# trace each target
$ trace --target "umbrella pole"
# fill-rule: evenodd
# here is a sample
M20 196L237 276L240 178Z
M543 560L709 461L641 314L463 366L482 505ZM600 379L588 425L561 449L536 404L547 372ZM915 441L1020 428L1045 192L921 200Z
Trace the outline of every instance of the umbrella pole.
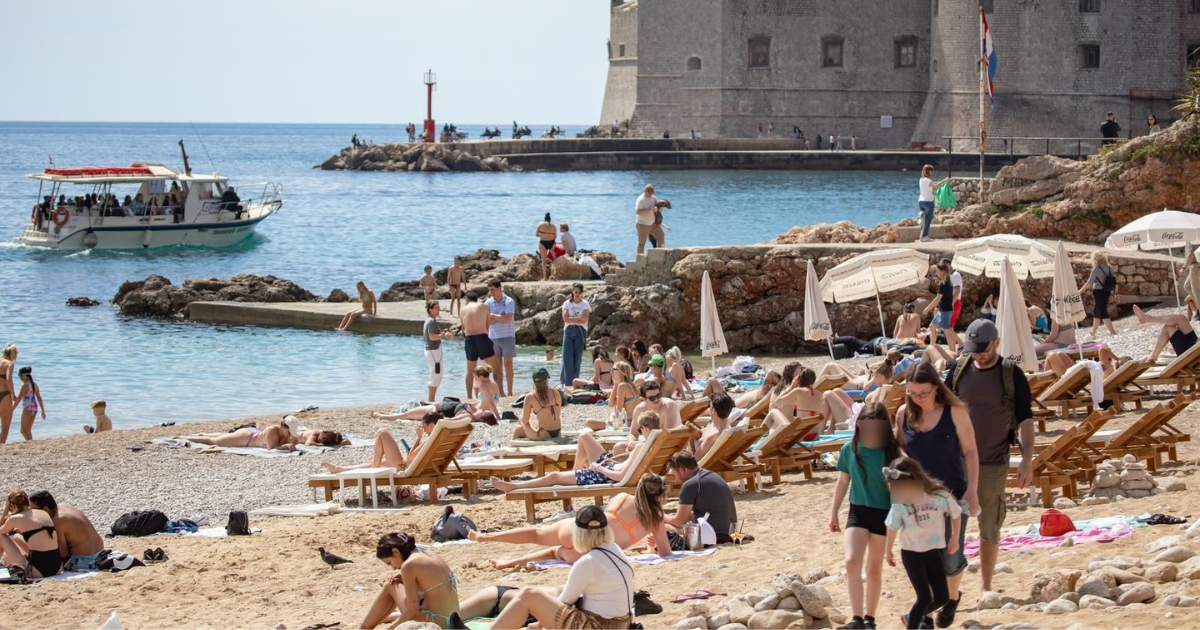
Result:
M876 294L879 317L881 328L881 336L887 337L886 330L879 293L877 292Z
M1180 299L1180 295L1178 285L1178 276L1176 272L1174 262L1172 257L1171 265L1173 282L1174 287L1174 291L1177 303L1177 307L1182 306Z
M835 361L834 354L832 347L832 342L831 337L827 337L827 342L830 355L831 359Z

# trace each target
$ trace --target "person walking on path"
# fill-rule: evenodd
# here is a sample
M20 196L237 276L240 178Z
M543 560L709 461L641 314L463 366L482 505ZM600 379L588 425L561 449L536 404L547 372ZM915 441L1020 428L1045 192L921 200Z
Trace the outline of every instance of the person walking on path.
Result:
M938 627L947 628L952 624L961 595L959 589L963 574L968 565L963 549L968 514L979 514L980 500L978 490L980 471L974 428L967 407L942 380L932 363L924 360L908 371L905 388L906 394L905 403L896 411L896 439L903 444L904 450L932 476L946 485L956 502L965 502L955 553L945 550L940 553L947 584L948 602L938 614ZM953 533L948 521L944 530L947 538Z
M1103 138L1102 145L1110 145L1115 143L1119 137L1121 126L1115 121L1113 112L1106 113L1106 120L1100 126L1100 130Z
M1091 336L1095 337L1102 323L1111 335L1115 335L1116 331L1109 312L1109 300L1113 296L1117 285L1115 272L1109 264L1107 254L1097 251L1092 254L1093 267L1088 279L1081 288L1079 292L1081 296L1085 290L1092 290L1094 302ZM1193 265L1196 260L1192 256ZM1185 269L1188 267L1185 259Z
M430 301L426 303L427 318L423 328L424 354L429 369L428 390L428 401L436 401L436 392L441 383L444 373L444 367L441 343L443 339L449 339L453 336L450 331L441 331L438 321L440 306L437 301Z
M637 198L635 205L636 224L638 237L637 254L643 254L647 239L653 235L659 242L666 240L660 224L655 223L655 212L659 201L655 196L655 188L649 184L645 186L643 194Z
M983 591L990 591L998 554L1000 538L1006 515L1005 494L1009 468L1011 446L1020 442L1021 459L1016 471L1018 487L1024 489L1031 483L1034 440L1032 397L1027 379L1019 364L1000 356L998 350L1000 341L997 326L988 320L976 320L969 326L965 339L963 356L947 365L947 382L951 390L967 405L978 455L977 500L980 512L976 515L980 534L980 573ZM939 627L948 627L953 620L953 611L958 599L955 588L948 608L950 612L939 615Z
M515 300L503 293L501 281L492 279L488 286L490 297L484 302L490 313L488 319L488 336L494 347L497 359L493 366L496 373L495 381L501 390L501 396L513 396L513 362L516 352L515 327Z
M919 198L918 202L921 220L920 242L930 242L929 234L936 207L935 202L934 190L945 182L945 179L934 183L931 178L934 172L934 166L927 164L922 167L919 183Z
M571 297L563 303L561 308L564 325L562 344L562 361L560 373L560 383L565 387L573 387L574 381L579 377L584 346L587 335L591 308L589 303L583 299L583 286L580 282L572 285Z
M489 336L490 311L485 304L477 302L468 302L465 306L461 307L459 315L464 337L464 348L467 362L465 382L467 397L471 398L474 394L474 371L478 361L482 360L492 367L493 373L498 374L500 361L496 356L493 343ZM499 387L499 377L496 381Z
M953 268L951 259L946 258L942 258L940 262L944 263L950 271L949 277L953 288L953 309L950 324L951 328L955 327L962 311L962 293L964 284L961 274Z
M539 256L541 264L541 280L546 282L548 275L548 269L550 264L551 256L554 250L558 236L557 229L551 220L551 216L549 212L545 214L543 222L538 224L535 234L539 241Z

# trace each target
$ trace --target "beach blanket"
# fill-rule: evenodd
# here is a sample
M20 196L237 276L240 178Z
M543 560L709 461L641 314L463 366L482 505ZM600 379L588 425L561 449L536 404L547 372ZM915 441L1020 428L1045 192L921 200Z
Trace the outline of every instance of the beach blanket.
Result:
M94 570L89 572L76 572L62 573L46 578L27 578L31 582L54 581L63 581L90 578L100 574ZM11 576L7 568L0 568L0 583L15 583L15 581Z
M228 537L227 533L224 527L213 527L201 528L195 532L180 532L176 533L160 532L151 536L173 536L177 535L182 536L212 538L223 538ZM252 534L262 533L264 530L260 528L250 528Z
M1134 527L1145 527L1144 523L1138 522L1139 516L1114 516L1075 522L1077 530L1060 536L1042 536L1038 534L1039 525L1034 524L1025 529L1023 533L1002 537L999 543L999 549L1006 550L1049 548L1056 548L1067 538L1072 538L1074 544L1111 542L1120 538L1132 537ZM966 557L975 557L979 552L979 541L970 540L965 543L964 549Z
M286 517L313 517L331 515L338 512L340 505L337 501L323 502L325 503L277 506L257 509L250 512L250 516L259 517L265 516Z
M707 556L716 552L718 547L712 547L699 551L689 551L675 552L665 556L660 556L656 554L645 554L629 557L630 561L636 564L647 565L655 565L670 561L676 561L691 557ZM568 568L572 565L561 560L548 560L529 563L529 566L535 570L542 570L562 568Z
M187 448L196 449L205 453L226 453L238 455L245 455L264 458L295 457L306 453L319 454L343 448L357 448L374 447L374 440L349 437L351 444L343 447L298 445L295 451L269 450L263 448L241 447L224 447L201 444L190 441L185 437L176 438L158 438L151 440L151 444L163 446L173 449L178 448Z

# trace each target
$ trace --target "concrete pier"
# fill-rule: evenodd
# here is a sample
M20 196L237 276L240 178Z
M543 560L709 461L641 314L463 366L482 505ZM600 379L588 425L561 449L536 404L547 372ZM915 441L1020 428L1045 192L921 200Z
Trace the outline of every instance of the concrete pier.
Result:
M307 302L285 303L201 302L196 302L189 305L188 320L204 323L230 325L246 325L333 330L339 325L345 314L360 307L359 302L341 303L315 303ZM379 302L376 316L359 316L349 329L358 332L421 336L426 316L422 300L402 302ZM444 315L439 320L440 327L445 331L454 323Z

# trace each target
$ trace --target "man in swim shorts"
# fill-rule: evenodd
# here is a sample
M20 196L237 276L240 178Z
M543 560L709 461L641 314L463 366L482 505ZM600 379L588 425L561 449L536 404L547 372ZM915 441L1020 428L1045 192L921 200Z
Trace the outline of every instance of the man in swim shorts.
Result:
M479 360L485 360L492 368L494 373L499 371L499 361L497 357L491 340L488 335L488 328L490 313L486 305L478 302L469 302L460 308L460 320L465 338L464 346L467 362L467 367L465 380L468 397L474 397L474 368Z

